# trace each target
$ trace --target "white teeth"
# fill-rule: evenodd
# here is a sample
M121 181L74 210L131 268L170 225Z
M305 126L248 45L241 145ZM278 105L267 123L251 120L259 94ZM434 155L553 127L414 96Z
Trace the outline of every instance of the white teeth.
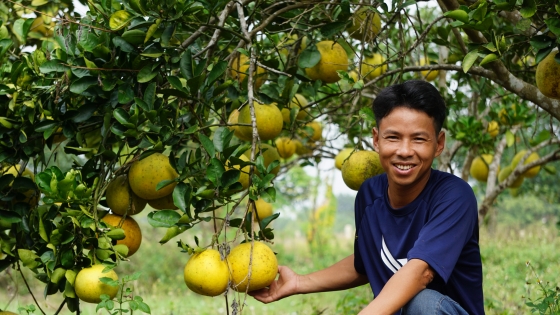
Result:
M412 168L412 166L410 165L396 165L397 168L401 170L408 170Z

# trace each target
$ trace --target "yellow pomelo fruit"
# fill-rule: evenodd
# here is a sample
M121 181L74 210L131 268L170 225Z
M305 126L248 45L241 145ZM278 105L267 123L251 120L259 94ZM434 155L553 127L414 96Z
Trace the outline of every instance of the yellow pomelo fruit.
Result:
M316 44L317 48L321 55L320 61L314 66L310 68L305 68L305 71L308 77L312 80L320 80L326 83L333 83L340 80L337 70L347 71L348 67L348 55L341 45L332 41L322 41Z
M147 201L135 195L130 188L128 180L126 175L119 175L108 184L105 195L108 206L114 214L121 215L133 215L139 213L145 208Z
M370 57L365 56L363 61L361 65L361 73L362 77L369 79L373 79L381 75L386 72L387 68L387 64L381 65L385 62L385 58L380 54L374 54Z
M18 314L8 311L2 311L1 313L0 311L0 315L18 315Z
M275 143L279 156L285 159L287 159L294 155L295 152L297 147L295 141L294 141L288 137L280 137L275 140Z
M157 210L162 210L166 209L175 210L179 208L174 204L173 198L173 194L171 194L160 198L148 201L148 204L153 208Z
M482 156L478 156L473 159L470 169L470 175L475 179L481 182L487 182L488 175L489 171L489 166L493 159L493 155L489 154L482 154Z
M80 300L90 303L97 303L101 302L100 296L103 294L107 294L112 300L116 295L119 288L118 286L112 286L101 282L100 278L110 278L114 280L118 280L118 276L114 270L102 273L106 266L99 264L80 270L75 278L74 289L76 294Z
M357 71L356 70L352 70L348 73L349 77L350 77L355 81L353 82L358 82L359 80L359 76Z
M348 187L354 190L358 190L363 182L367 179L383 173L384 171L380 162L378 153L374 151L356 151L350 156L342 166L341 172L343 180Z
M306 98L302 95L298 93L299 94L295 94L294 98L290 101L289 108L283 108L282 110L283 122L289 124L290 122L290 114L291 108L298 108L298 112L296 116L296 120L304 120L309 116L309 112L308 114L309 109L304 109L308 104L308 102Z
M437 70L422 70L421 73L422 77L426 79L427 81L431 81L435 80L438 76L439 75L439 71ZM430 65L431 61L427 58L421 58L419 62L419 65L422 66L426 65Z
M299 140L295 139L291 141L294 141L296 145L296 154L301 155L305 155L311 153L316 147L313 143L308 141L305 145Z
M336 155L335 160L335 167L340 170L341 170L343 165L345 161L350 155L354 150L353 148L344 148Z
M253 247L251 242L241 244L232 249L227 258L230 273L231 287L238 292L248 292L264 288L270 285L275 278L278 272L278 263L274 252L265 244L254 240ZM249 270L251 270L251 275L249 278Z
M381 20L379 14L375 13L376 12L370 10L366 7L363 7L357 11L352 18L352 22L348 28L346 29L351 37L359 40L363 40L367 42L371 41L381 30Z
M232 169L232 168L240 170L240 176L238 182L242 185L243 189L247 189L249 186L249 181L250 165L247 165L241 168L241 166L239 165L235 165L231 166L229 161L227 161L226 164L226 170ZM238 158L246 162L249 162L250 160L246 155L242 154ZM250 150L249 153L250 155Z
M159 199L172 193L177 183L175 182L168 185L156 191L157 184L164 180L172 180L177 179L178 175L169 162L169 158L163 154L159 153L155 153L141 160L135 161L130 168L128 175L130 187L135 194L141 198L148 200Z
M263 158L265 167L269 168L268 167L272 162L276 160L280 161L280 156L276 148L272 147L271 145L265 144L261 144ZM249 149L243 153L250 161L251 152L251 149ZM278 172L280 168L279 164L278 166L274 168L271 172L271 173L276 175ZM260 152L260 151L258 147L257 146L256 153ZM256 168L255 169L255 173L259 173Z
M230 113L230 115L228 119L228 124L231 126L228 126L229 129L234 131L234 135L238 138L244 141L251 141L251 137L247 137L241 132L239 128L241 126L236 126L238 123L239 110L235 109Z
M249 59L246 55L240 54L239 57L234 59L231 65L230 76L234 79L238 80L239 84L245 81L248 75L249 66ZM253 78L254 82L254 86L255 90L259 90L262 85L263 85L267 78L267 74L265 69L257 65L257 71Z
M33 208L37 206L39 200L40 194L39 190L35 189L29 189L31 190L22 191L23 196L19 197L19 196L12 200L12 203L23 202L29 204ZM11 166L7 166L2 169L2 175L12 174L14 178L19 176L21 168L19 164ZM30 179L34 182L34 173L29 168L25 168L21 173L21 177L25 177ZM9 187L13 186L10 182Z
M553 51L544 59L539 63L537 67L535 76L537 88L539 89L541 93L548 97L556 99L560 99L560 65L554 59L558 51Z
M322 135L322 126L319 122L315 121L311 121L303 126L301 130L302 135L314 141L317 141L321 139ZM310 126L311 130L307 130Z
M219 251L212 249L207 249L202 252L196 253L190 258L184 268L184 281L189 289L196 293L207 296L216 296L225 292L229 282L229 273L226 261L222 260Z
M53 31L55 24L54 22L50 22L50 24L45 23L45 22L42 16L38 16L40 17L35 18L29 30L30 31L38 32L39 33L46 37L52 37L53 35Z
M123 217L117 215L111 214L106 214L102 219L105 223L113 227L123 229L125 234L125 238L117 241L117 244L122 244L128 246L128 257L129 257L136 253L140 246L142 241L142 235L141 230L137 222L132 217L128 216L123 220Z
M511 164L512 168L515 168L519 163L522 157L526 154L527 150L521 150L516 154L512 160ZM531 168L521 175L528 178L532 178L536 176L540 170L540 166L536 166ZM539 159L540 157L537 152L532 152L526 159L524 162L524 165L528 164Z
M254 221L260 221L265 218L272 215L273 213L273 209L272 204L269 203L260 198L258 198L254 203L257 210L256 209L256 214L254 217ZM253 208L251 204L249 207L249 211L251 212Z
M505 167L498 173L498 182L500 182L500 183L506 179L511 173L513 170L513 166L509 165ZM508 187L511 188L518 188L522 185L524 178L524 176L520 176Z
M499 133L499 124L497 121L491 120L493 121L490 121L487 127L487 131L489 135L493 138L495 138Z
M282 113L275 104L266 105L262 105L255 102L254 105L257 128L258 135L262 141L270 140L276 138L281 133L283 125L283 120ZM238 122L244 124L249 124L249 126L238 126L238 129L244 138L252 139L252 127L250 126L252 123L251 119L250 106L246 105L241 110L238 117Z

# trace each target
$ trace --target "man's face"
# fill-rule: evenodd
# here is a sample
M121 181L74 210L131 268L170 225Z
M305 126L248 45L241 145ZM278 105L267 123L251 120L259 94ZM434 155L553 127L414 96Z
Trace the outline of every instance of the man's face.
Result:
M424 188L429 178L431 166L434 158L438 156L444 148L445 136L443 132L436 134L433 119L423 112L404 107L397 107L391 113L381 120L379 126L373 129L374 148L379 154L381 164L387 174L390 189L409 189L411 193L418 192Z

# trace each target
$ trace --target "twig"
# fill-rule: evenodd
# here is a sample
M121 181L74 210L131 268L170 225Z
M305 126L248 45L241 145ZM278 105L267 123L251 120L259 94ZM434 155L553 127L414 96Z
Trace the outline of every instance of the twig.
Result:
M35 303L43 315L47 315L46 314L42 309L31 289L22 271L18 260L16 263L17 265L18 271L19 271L26 286L26 287L30 293Z

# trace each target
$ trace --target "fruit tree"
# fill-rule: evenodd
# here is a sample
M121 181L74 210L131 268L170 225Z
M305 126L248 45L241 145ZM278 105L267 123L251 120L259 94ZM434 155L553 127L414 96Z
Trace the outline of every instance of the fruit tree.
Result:
M266 261L274 261L267 244L275 238L270 224L279 213L254 220L250 210L258 200L273 204L277 194L276 184L293 165L313 165L347 151L337 162L351 188L358 189L366 170L370 177L382 171L376 163L370 133L376 122L370 105L381 87L411 79L429 80L442 92L450 114L444 126L448 145L434 167L468 178L475 157L492 155L493 159L477 159L475 167L483 172L471 183L483 188L479 211L481 222L489 213L498 195L510 187L528 185L543 172L556 173L552 163L560 159L558 71L548 71L560 63L555 50L560 43L560 8L553 0L443 0L436 2L357 0L256 1L252 0L147 0L79 1L89 10L77 13L74 1L6 0L0 4L0 221L7 226L0 231L0 271L15 265L33 270L44 283L46 295L61 294L68 309L79 312L80 296L75 276L88 267L104 265L104 272L128 260L137 247L124 241L141 235L139 230L127 233L123 223L149 205L148 221L153 227L167 229L161 244L176 239L179 249L193 255L192 266L212 253L212 262L223 266L229 252L241 247L244 251L228 268L234 268L233 289L245 292L254 285L266 286L271 276L270 269L246 271L248 258L266 252ZM210 239L183 240L180 233L197 228L200 222L213 222L214 234ZM190 286L206 281L191 274L189 267L184 278ZM223 292L221 287L192 289L208 296ZM125 285L120 276L103 284ZM110 290L99 303L103 306L115 294ZM245 281L245 274L258 274L258 279ZM224 231L233 229L238 231L233 238ZM114 224L101 220L118 216ZM99 301L97 296L81 300Z

